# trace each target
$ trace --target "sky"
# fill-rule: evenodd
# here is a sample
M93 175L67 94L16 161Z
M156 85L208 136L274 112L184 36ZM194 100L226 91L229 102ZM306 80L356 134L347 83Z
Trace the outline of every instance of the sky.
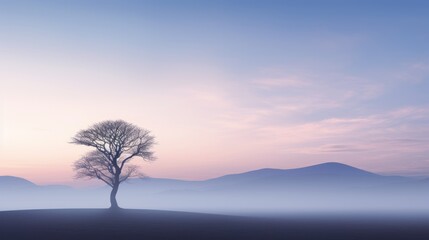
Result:
M140 163L146 176L197 180L262 168L293 168L334 161L344 163L378 173L414 176L429 175L429 18L429 1L398 1L286 1L255 0L201 1L149 1L111 0L40 1L0 0L0 175L20 176L40 184L84 184L73 179L72 164L90 149L68 143L78 131L100 121L122 119L151 131L156 138L156 161Z

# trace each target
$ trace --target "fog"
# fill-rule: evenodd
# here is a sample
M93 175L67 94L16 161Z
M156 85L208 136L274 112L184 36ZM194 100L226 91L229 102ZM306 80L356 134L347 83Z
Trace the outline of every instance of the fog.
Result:
M346 212L416 212L429 210L429 181L425 179L417 179L393 176L381 176L345 165L336 163L327 163L305 168L285 170L273 169L265 169L239 174L230 175L204 181L183 181L179 180L150 178L144 179L133 179L121 185L117 198L120 206L124 208L173 210L212 213L239 214L261 214L306 213L329 212L335 213ZM65 186L39 186L19 178L9 177L0 177L0 210L67 208L106 208L110 206L109 199L110 187L103 187L76 189Z

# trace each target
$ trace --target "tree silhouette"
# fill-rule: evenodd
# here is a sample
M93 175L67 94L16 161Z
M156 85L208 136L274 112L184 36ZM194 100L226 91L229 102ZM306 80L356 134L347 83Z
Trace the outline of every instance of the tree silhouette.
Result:
M151 149L155 143L154 138L149 131L138 127L122 120L106 121L95 124L88 129L79 131L72 139L72 143L92 147L95 149L75 162L74 169L76 172L76 178L99 179L108 185L112 188L110 196L111 209L118 209L119 207L116 198L120 183L125 182L128 178L139 176L138 166L129 164L132 159L139 157L146 161L155 160Z

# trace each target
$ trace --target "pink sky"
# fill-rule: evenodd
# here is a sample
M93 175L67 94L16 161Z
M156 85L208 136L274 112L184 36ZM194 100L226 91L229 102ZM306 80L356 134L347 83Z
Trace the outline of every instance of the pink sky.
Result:
M64 183L75 185L87 184L73 180L72 163L90 149L68 143L75 133L99 121L122 119L151 131L158 143L154 149L159 160L152 163L142 163L143 171L147 176L186 179L203 179L261 168L291 168L336 161L376 172L412 175L429 175L429 61L427 49L429 35L426 30L429 20L426 8L402 4L374 7L376 3L362 4L359 8L338 3L334 6L316 1L311 5L297 2L285 4L258 2L244 6L226 2L191 4L185 1L167 6L158 1L96 4L85 1L74 1L66 6L35 2L24 5L11 1L0 8L0 22L7 23L0 32L0 175L20 176L41 184Z

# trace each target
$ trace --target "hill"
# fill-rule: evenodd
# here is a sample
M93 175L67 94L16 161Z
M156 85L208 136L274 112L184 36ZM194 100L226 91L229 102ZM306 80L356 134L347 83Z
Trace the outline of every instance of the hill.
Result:
M36 187L36 184L33 183L25 179L17 177L11 176L0 176L0 190L5 189L27 189L29 188Z
M142 189L158 192L178 192L182 191L193 192L226 191L231 192L262 191L274 191L281 192L293 190L313 190L320 189L329 190L365 188L371 188L404 182L414 181L409 178L394 176L382 176L360 169L339 163L330 162L307 167L292 169L273 169L269 168L256 170L242 173L227 175L220 177L203 181L184 181L169 179L137 179L131 180L130 184L124 186L133 190Z
M356 239L374 240L385 239L393 240L398 239L411 239L416 240L429 238L429 218L427 214L389 215L360 214L350 215L326 215L322 214L314 215L291 215L279 217L246 217L166 211L140 210L122 210L114 213L104 209L76 209L60 210L49 210L11 211L0 212L0 231L2 239L14 240L39 239L60 239L64 240L73 239L87 240L102 239L148 239L155 240L184 239L188 240L201 239L231 240L242 239L253 240L259 239L263 240L288 239L300 240L305 239L327 239L331 240Z
M119 203L125 208L144 208L187 211L243 214L241 213L317 211L381 210L380 209L397 211L420 210L429 209L427 202L429 198L429 185L423 180L393 176L383 176L343 164L330 162L296 169L263 169L242 173L228 175L203 181L187 181L171 179L159 179L155 178L133 179L128 183L122 184L118 194ZM0 186L10 186L6 188L0 188L0 209L59 208L80 208L85 207L100 208L109 206L108 197L110 188L106 187L87 189L74 189L61 186L38 186L22 178L0 178Z

